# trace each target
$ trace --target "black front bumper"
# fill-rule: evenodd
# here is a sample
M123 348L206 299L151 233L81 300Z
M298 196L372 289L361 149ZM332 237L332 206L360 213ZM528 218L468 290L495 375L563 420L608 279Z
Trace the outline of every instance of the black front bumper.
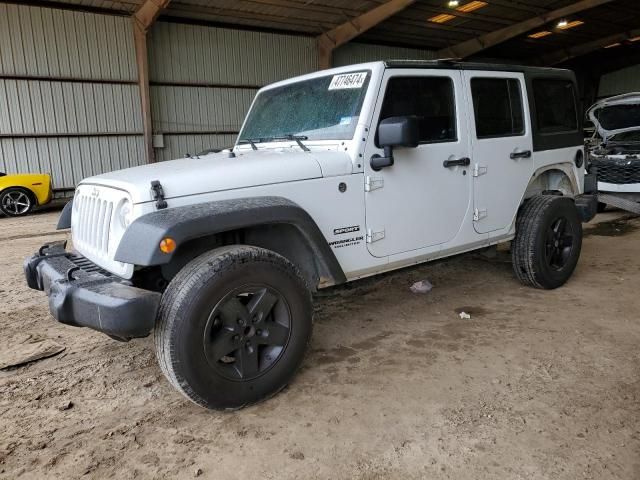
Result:
M106 272L79 255L66 251L63 242L44 245L35 255L24 260L24 269L27 283L30 288L46 292L49 297L49 306L52 316L58 321L65 324L92 328L120 339L126 339L148 336L154 326L161 295L162 294L133 287L129 282Z

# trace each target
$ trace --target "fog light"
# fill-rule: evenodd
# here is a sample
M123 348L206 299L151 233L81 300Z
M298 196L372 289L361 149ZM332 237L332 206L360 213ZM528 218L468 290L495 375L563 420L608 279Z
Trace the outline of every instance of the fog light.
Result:
M160 250L164 253L167 254L171 253L175 250L177 245L174 239L173 239L169 237L165 237L167 238L162 239L159 245Z

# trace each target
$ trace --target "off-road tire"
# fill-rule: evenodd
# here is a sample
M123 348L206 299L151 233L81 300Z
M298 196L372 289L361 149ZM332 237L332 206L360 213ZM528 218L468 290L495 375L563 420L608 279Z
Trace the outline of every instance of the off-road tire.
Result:
M10 187L0 192L0 211L5 215L9 217L18 217L28 215L32 211L36 204L35 198L32 192L24 188L16 187ZM7 199L12 196L21 196L29 205L20 209L19 213L5 206Z
M516 236L511 246L513 268L517 278L525 285L543 289L553 289L562 286L571 276L577 264L580 255L582 240L582 225L576 208L572 199L560 196L546 196L542 195L533 197L525 202L519 211L516 223ZM561 219L565 219L567 228L571 230L572 241L570 250L566 251L566 257L560 266L550 264L550 257L554 256L547 254L550 235L552 236L552 228Z
M272 396L287 385L301 364L311 338L313 310L311 293L298 268L288 260L272 251L250 246L231 246L215 249L192 260L172 279L162 297L154 334L157 359L164 374L173 386L194 403L209 409L230 410L241 408ZM290 326L287 343L273 359L267 354L266 358L273 362L264 373L257 373L257 378L235 379L228 376L232 366L212 362L206 340L214 337L211 317L215 314L214 324L221 321L216 312L225 301L237 306L235 292L256 285L264 285L281 295L273 311L290 313ZM228 334L229 327L224 325L224 334ZM238 330L244 343L243 330ZM228 321L227 312L222 320ZM245 352L238 350L236 356ZM265 330L256 330L263 335ZM247 346L251 339L247 337Z

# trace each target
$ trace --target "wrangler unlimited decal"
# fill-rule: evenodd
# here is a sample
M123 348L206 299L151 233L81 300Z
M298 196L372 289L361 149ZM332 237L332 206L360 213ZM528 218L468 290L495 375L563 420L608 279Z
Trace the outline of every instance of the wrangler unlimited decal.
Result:
M359 237L354 237L346 239L329 242L329 246L333 247L334 248L341 248L349 246L357 245L358 244L363 240L364 240L364 236L357 236Z

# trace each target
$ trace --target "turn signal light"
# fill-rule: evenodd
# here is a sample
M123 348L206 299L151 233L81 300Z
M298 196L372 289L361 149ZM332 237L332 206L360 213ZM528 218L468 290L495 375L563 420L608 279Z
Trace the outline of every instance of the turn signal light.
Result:
M177 244L176 244L175 240L169 237L166 237L160 241L159 247L162 252L166 254L169 254L173 252L176 248Z

